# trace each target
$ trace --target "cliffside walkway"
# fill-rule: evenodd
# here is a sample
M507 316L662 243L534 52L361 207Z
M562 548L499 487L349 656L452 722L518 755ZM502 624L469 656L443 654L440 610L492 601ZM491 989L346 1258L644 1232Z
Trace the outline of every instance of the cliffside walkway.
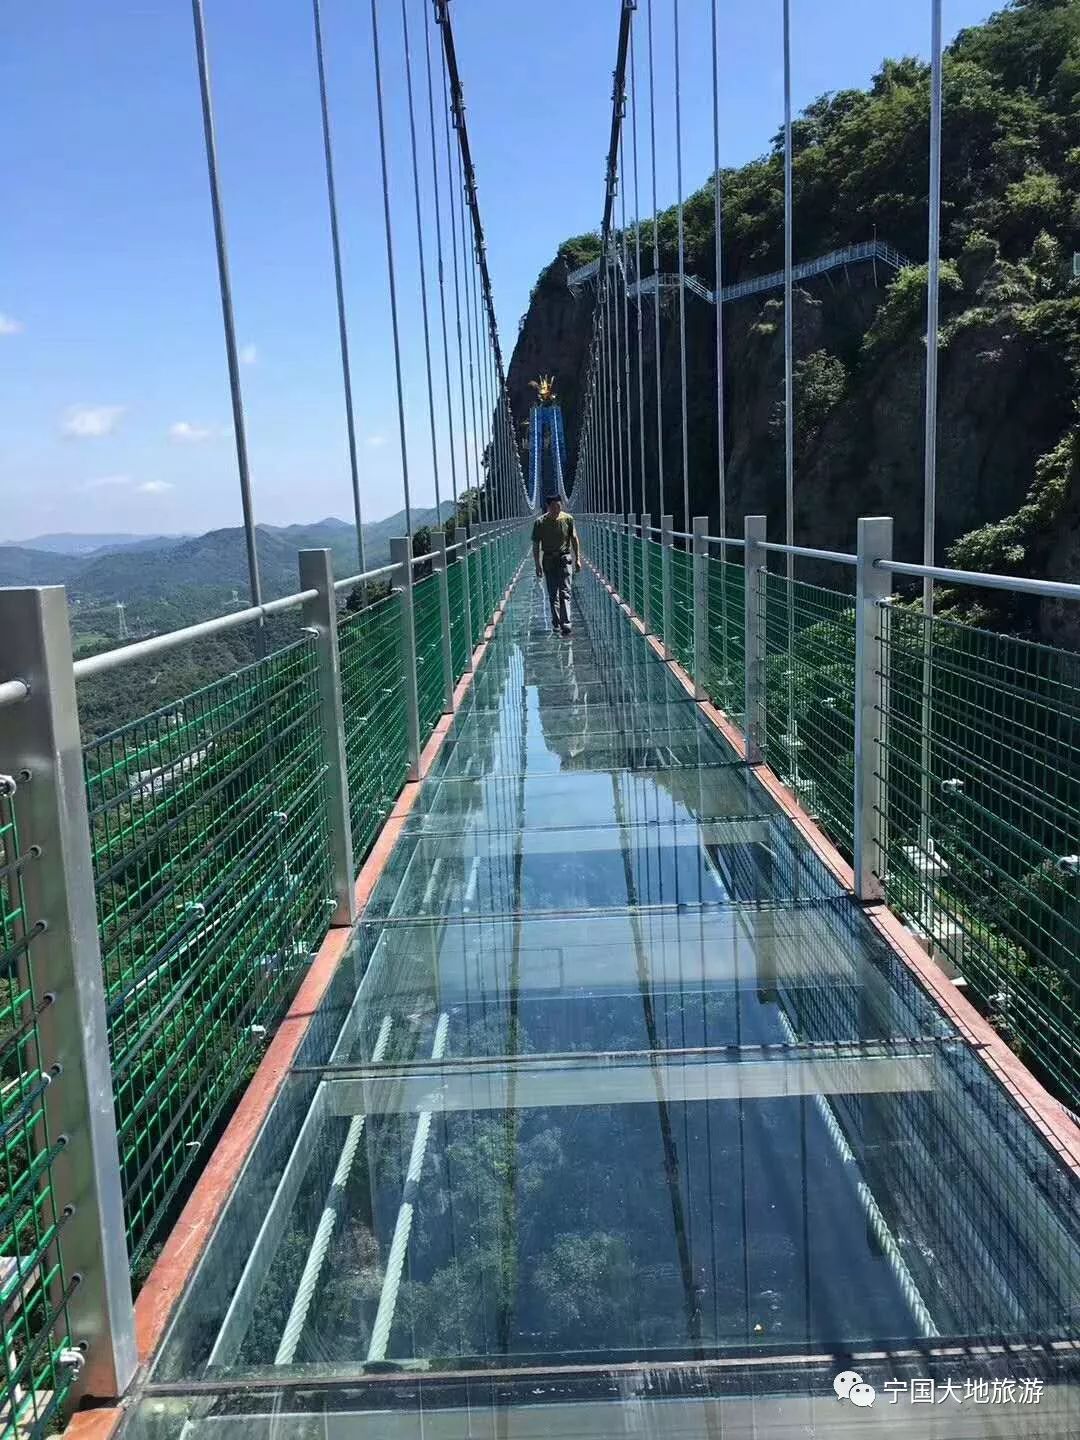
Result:
M886 243L877 239L841 248L793 266L791 274L794 282L858 264L870 263L876 266L878 262L895 273L914 263ZM721 287L721 302L725 304L784 287L786 272L782 269ZM631 298L647 297L660 291L680 288L680 276L661 272L626 282L626 294ZM568 273L567 285L575 294L599 276L601 260L597 259ZM681 279L687 290L711 304L716 304L715 292L693 274L684 274Z

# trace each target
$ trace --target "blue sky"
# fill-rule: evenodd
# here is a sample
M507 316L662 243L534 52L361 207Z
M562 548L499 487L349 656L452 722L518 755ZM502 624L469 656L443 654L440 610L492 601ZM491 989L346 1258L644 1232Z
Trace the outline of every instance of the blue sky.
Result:
M189 7L183 2L53 0L48 6L8 6L0 49L0 178L6 202L0 249L0 540L55 530L196 531L240 521ZM351 512L310 8L306 0L205 0L257 519L280 524ZM508 353L532 284L562 238L598 225L619 0L453 0L454 22L501 332ZM323 0L365 505L371 519L400 508L402 491L386 280L368 6L355 0ZM793 0L793 84L796 107L823 91L866 83L883 56L927 52L930 0ZM380 0L413 502L433 500L399 0ZM722 161L737 163L763 151L783 114L779 0L721 0ZM682 0L684 189L696 188L712 166L709 0ZM658 84L657 146L661 205L675 198L671 0L654 0ZM945 0L947 34L986 17L988 0ZM418 84L426 111L422 36L429 0L408 0ZM429 276L434 291L429 154L423 125L420 134ZM644 86L646 0L639 0L637 65ZM443 495L448 491L445 432L440 430ZM642 125L642 179L649 155Z

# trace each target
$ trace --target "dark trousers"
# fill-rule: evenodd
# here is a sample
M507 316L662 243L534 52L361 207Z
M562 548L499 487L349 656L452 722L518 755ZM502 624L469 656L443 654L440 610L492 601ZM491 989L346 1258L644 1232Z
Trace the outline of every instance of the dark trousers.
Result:
M557 629L571 626L569 606L571 590L573 567L572 557L568 555L543 560L543 569L551 610L552 624Z

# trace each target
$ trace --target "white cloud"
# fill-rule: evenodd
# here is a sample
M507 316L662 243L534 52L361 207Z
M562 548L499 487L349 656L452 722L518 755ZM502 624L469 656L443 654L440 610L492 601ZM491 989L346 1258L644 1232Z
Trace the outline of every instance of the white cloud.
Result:
M65 437L78 439L99 438L109 435L116 427L125 411L125 407L116 405L98 406L88 406L81 405L69 407L61 424L61 432Z
M173 485L169 482L158 480L152 480L141 483L137 487L137 493L148 495L153 495L162 494L172 489Z
M241 347L239 353L239 360L241 364L252 366L256 364L258 359L258 354L257 345L250 343Z
M15 335L21 333L25 328L22 322L0 311L0 336L6 336Z
M213 432L209 428L187 421L178 421L171 425L168 432L170 439L177 443L199 443L210 439Z
M387 436L380 434L374 434L366 437L365 444L371 448L379 448L383 446L387 443Z
M119 475L109 475L92 479L86 482L82 488L91 490L107 488L122 488L130 485L131 481L129 476L121 474Z

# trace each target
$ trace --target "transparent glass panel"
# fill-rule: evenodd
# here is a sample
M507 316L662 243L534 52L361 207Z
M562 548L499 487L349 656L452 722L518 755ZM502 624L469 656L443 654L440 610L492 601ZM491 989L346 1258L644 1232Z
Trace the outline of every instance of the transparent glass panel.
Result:
M721 821L702 826L631 824L559 831L474 831L462 834L423 834L404 837L396 848L364 911L368 918L451 916L660 905L769 905L788 902L807 903L843 894L840 884L785 819L741 822Z

